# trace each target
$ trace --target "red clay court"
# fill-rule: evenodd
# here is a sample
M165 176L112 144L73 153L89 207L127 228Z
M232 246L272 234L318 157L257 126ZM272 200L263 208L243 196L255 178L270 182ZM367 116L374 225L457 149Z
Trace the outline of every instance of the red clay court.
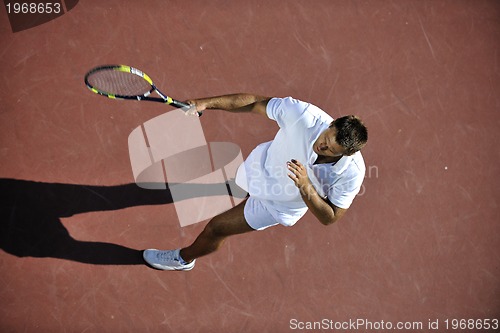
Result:
M269 1L143 1L64 1L61 14L37 25L8 13L7 0L0 10L0 214L0 332L332 332L457 332L455 325L466 324L470 332L478 331L478 323L493 329L500 316L499 136L500 120L500 2L479 0ZM367 169L364 187L341 222L325 228L309 213L293 228L278 227L229 239L220 252L199 260L193 272L162 272L144 266L140 251L150 247L166 249L188 245L202 229L206 222L181 227L168 191L141 189L134 184L127 142L133 129L173 108L155 103L110 100L91 93L82 82L86 72L97 65L118 63L136 67L148 73L162 90L178 100L238 92L296 98L316 104L334 117L357 113L369 127L370 139L363 153ZM257 116L208 112L200 119L206 141L236 143L245 158L257 144L273 139L277 124Z

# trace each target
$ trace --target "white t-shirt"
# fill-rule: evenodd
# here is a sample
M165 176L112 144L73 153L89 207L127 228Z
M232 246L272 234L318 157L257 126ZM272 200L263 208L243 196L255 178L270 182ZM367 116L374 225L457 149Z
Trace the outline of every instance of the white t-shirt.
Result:
M348 208L359 191L365 174L365 167L362 155L358 152L351 156L344 156L336 163L314 164L318 156L313 150L313 144L322 132L328 128L333 118L317 107L311 104L288 97L286 98L273 98L268 103L266 111L269 118L275 120L280 128L273 141L261 144L253 150L243 164L239 167L235 182L253 197L263 200L268 208L300 218L307 211L307 207L301 197L298 189L288 175L287 162L293 159L297 160L307 167L308 175L318 193L336 206L342 208Z

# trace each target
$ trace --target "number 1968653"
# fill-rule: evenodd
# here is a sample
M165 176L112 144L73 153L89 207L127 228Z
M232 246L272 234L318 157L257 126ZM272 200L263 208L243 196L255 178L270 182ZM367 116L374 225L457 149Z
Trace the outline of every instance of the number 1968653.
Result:
M60 3L19 3L6 3L6 7L8 14L57 14L61 13L62 9Z

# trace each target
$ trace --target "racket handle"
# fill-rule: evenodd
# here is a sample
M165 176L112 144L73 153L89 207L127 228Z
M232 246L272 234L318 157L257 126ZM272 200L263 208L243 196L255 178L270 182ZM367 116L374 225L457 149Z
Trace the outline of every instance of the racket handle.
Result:
M190 105L180 101L178 101L174 99L172 99L172 102L170 104L175 107L180 108L189 108L190 106Z
M185 111L192 107L191 105L180 101L176 100L173 99L171 103L169 104L171 105L178 108L184 109L184 111ZM203 113L201 111L197 111L199 117L201 117Z

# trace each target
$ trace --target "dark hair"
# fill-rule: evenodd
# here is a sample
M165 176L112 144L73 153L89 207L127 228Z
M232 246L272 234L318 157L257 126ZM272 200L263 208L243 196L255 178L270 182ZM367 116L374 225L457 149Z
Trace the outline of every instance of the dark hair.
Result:
M345 155L351 155L363 148L367 141L368 137L368 132L366 127L361 120L357 117L353 115L348 115L336 119L331 123L330 127L335 127L337 131L336 136L336 142L346 149Z

